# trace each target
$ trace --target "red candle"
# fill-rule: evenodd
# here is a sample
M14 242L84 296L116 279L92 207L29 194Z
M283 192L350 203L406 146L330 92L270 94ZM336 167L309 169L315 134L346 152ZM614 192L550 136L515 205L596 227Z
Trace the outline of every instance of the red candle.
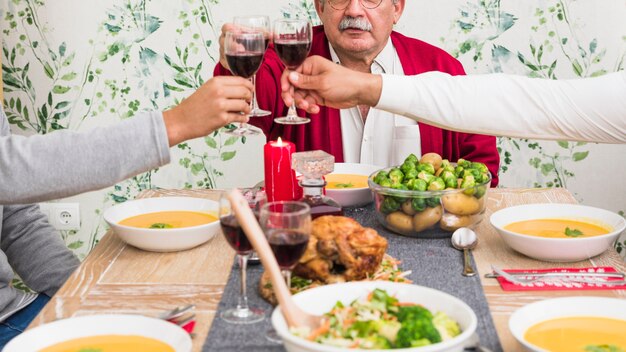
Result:
M265 183L265 189L268 201L282 201L295 200L300 198L296 189L297 183L295 172L291 167L291 154L296 151L295 144L287 141L282 141L280 137L277 141L271 141L264 145L264 161Z

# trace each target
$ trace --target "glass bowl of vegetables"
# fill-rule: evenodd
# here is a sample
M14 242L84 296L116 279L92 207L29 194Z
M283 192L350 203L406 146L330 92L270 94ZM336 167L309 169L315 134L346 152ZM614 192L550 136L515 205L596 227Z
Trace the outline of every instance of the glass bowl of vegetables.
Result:
M413 153L405 159L402 165L375 171L368 179L368 184L374 195L377 220L387 229L395 233L412 237L433 238L449 237L453 231L461 227L474 227L482 220L486 207L486 196L491 183L491 175L485 164L461 159L454 164L435 153L426 153L419 160Z

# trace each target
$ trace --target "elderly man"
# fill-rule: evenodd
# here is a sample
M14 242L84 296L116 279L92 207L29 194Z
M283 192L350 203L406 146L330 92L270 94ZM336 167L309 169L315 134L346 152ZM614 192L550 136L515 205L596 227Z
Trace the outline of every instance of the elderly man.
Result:
M485 163L494 176L492 186L498 185L499 156L496 148L495 137L453 132L417 122L402 116L363 106L340 110L324 107L316 114L309 114L312 122L306 125L289 126L273 123L274 116L285 115L287 108L280 96L280 77L284 67L271 47L266 53L263 65L257 73L257 97L260 107L273 112L272 116L252 118L250 123L261 128L271 140L280 136L295 143L299 151L320 149L333 154L337 162L356 162L386 166L398 164L411 152L417 155L435 152L452 161L462 158ZM413 75L430 71L440 71L455 75L465 74L461 64L441 49L393 31L393 25L398 22L405 5L405 0L315 0L316 10L324 26L314 27L311 55L319 55L353 70L369 73L380 73L402 75ZM230 75L226 61L222 54L214 75ZM233 25L227 24L222 28L223 34Z

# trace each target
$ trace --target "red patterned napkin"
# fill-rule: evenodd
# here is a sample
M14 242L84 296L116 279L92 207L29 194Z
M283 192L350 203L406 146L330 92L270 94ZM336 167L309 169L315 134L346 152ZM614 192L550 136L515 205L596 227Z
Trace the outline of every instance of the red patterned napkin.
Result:
M614 267L588 267L586 268L563 268L541 269L534 270L530 269L519 270L513 269L503 269L507 273L517 273L521 272L540 273L554 272L565 273L571 273L571 276L552 277L530 283L514 283L501 276L497 278L503 290L508 291L529 291L552 290L609 290L626 289L626 283L622 284L606 284L612 281L624 282L624 278L610 277L609 278L603 277L593 278L577 276L577 274L585 273L618 272ZM531 274L527 276L515 276L516 279L530 279L534 278ZM577 279L583 279L593 281L592 283L584 282L573 282Z

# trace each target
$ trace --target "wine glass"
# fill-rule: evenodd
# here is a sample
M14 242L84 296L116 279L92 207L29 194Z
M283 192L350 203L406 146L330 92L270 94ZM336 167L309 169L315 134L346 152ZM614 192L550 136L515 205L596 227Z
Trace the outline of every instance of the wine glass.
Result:
M286 281L288 287L291 287L291 271L305 251L309 240L311 229L311 217L310 208L308 204L296 201L277 201L267 203L261 208L260 217L260 224L263 229L268 241Z
M228 31L225 36L224 47L224 51L230 70L234 75L249 79L251 79L259 68L261 64L265 50L265 37L263 33L259 32ZM259 134L259 131L249 128L246 123L241 123L239 127L227 133L237 135L250 135ZM256 92L253 88L253 97ZM250 106L252 109L252 100Z
M305 251L307 247L311 230L311 219L310 208L308 204L302 202L292 201L279 201L267 203L261 207L260 216L260 224L264 231L273 252L285 278L288 288L291 288L291 271ZM265 337L269 340L276 343L282 343L281 339L272 327L266 333Z
M251 16L236 16L233 20L233 24L245 32L259 32L264 35L265 43L265 50L269 46L270 38L270 21L268 16L256 15ZM251 110L250 115L256 117L267 116L271 114L271 112L258 107L258 103L256 99L256 72L252 76L251 80L255 89L253 93Z
M308 20L292 19L282 19L275 21L273 36L275 50L283 64L290 70L294 70L301 65L308 55L311 47L312 37L312 27ZM283 117L279 117L275 119L276 123L295 125L308 123L311 119L304 117L300 117L296 114L295 101L289 108L287 115Z
M229 323L238 324L248 324L258 322L264 319L265 313L263 310L249 307L246 290L246 271L248 258L254 249L240 226L229 201L224 193L220 199L219 217L222 231L228 243L237 252L237 258L240 269L240 292L236 308L229 309L221 313L221 318Z

